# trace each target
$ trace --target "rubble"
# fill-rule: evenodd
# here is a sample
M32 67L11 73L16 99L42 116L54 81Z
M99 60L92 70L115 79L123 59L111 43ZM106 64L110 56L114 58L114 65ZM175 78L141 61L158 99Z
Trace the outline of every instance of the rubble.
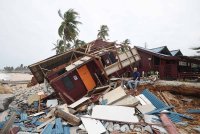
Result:
M183 97L176 99L177 96L165 91L161 92L161 93L155 90L150 91L146 89L140 90L137 95L133 95L131 91L126 88L122 87L120 82L118 82L115 88L105 84L104 88L96 88L99 92L90 92L85 96L69 105L57 95L51 96L55 93L51 88L45 89L43 85L38 85L34 87L23 89L22 88L14 90L15 99L10 105L8 111L4 111L0 116L0 128L3 133L8 133L12 131L12 134L26 134L39 133L43 134L50 133L69 133L73 134L75 133L82 134L117 133L151 133L149 134L158 133L163 133L163 134L186 131L187 132L197 132L199 124L198 119L199 114L197 114L199 109L191 106L183 110L176 108L182 106L179 104L186 104L195 103L196 97L189 100ZM162 94L168 95L168 101L164 101ZM197 102L196 106L200 106ZM38 97L33 97L31 96L40 96Z
M1 112L7 109L9 105L14 99L14 95L12 94L0 94L0 112Z

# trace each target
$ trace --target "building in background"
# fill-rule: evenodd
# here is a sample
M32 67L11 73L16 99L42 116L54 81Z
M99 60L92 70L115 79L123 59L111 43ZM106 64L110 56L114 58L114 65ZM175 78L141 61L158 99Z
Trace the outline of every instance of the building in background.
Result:
M170 50L166 47L168 46L157 47L159 48L148 49L137 46L135 46L141 58L141 59L138 66L140 72L144 71L147 74L158 71L161 79L171 79L190 78L196 78L200 76L200 60L186 56L183 56L182 52L180 50L176 50L168 51Z

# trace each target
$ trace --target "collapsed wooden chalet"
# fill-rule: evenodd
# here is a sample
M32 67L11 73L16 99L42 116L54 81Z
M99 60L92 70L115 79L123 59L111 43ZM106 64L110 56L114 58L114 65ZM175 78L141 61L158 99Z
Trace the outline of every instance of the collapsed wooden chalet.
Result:
M31 71L38 83L43 83L45 78L56 92L62 98L69 104L73 103L85 95L90 91L94 89L98 85L103 85L108 81L110 77L114 76L120 77L126 73L132 71L132 66L140 60L140 57L136 49L129 46L123 46L114 42L108 42L98 39L91 42L81 47L74 49L72 49L64 53L50 57L46 59L31 65L29 67Z
M200 77L200 60L186 56L184 56L180 50L175 50L169 51L169 49L165 46L160 47L151 49L143 48L138 46L134 47L136 48L138 52L141 57L141 59L138 66L140 72L144 71L145 73L149 72L153 72L158 71L161 79L173 79L192 78L196 78Z

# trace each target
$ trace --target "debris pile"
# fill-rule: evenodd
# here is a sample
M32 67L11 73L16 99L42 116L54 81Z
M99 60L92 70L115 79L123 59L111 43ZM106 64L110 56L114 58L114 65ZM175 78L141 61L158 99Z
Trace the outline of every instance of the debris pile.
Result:
M192 102L192 100L187 98L183 98L180 100L176 99L171 93L167 92L150 91L146 89L136 92L132 90L128 90L118 78L116 82L109 82L111 84L98 87L91 91L85 96L69 105L56 95L50 87L47 91L44 86L38 85L25 90L23 89L15 90L15 98L8 110L4 111L0 116L0 125L1 133L20 134L38 133L45 134L87 134L93 134L110 133L114 134L121 133L150 133L160 133L164 134L175 132L179 133L186 130L181 130L190 124L190 121L195 122L196 115L199 115L199 109L192 108L183 110L177 110L176 108L179 101L186 103ZM186 132L198 132L200 123L196 122L191 129Z

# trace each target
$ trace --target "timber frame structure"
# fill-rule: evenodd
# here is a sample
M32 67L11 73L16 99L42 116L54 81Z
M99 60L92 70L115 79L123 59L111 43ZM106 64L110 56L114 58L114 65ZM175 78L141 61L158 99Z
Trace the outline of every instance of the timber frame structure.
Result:
M98 39L78 48L72 49L66 52L46 59L36 63L29 66L29 68L34 76L38 83L43 83L45 78L49 83L60 96L62 98L69 104L74 102L84 96L88 92L92 90L98 85L103 85L108 82L109 78L113 76L122 77L124 73L132 71L132 66L140 60L140 57L136 49L131 47L127 45L126 46L118 44L115 42L108 42Z

